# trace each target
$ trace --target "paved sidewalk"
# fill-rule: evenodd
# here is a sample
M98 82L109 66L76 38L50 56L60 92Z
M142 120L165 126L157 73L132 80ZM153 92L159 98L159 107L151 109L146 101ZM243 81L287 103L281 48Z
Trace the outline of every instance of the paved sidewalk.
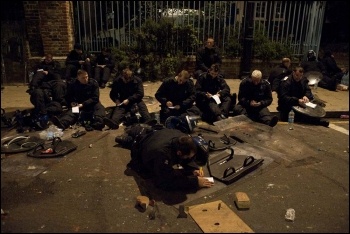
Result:
M329 118L339 118L343 114L349 115L349 91L330 91L322 88L318 88L317 91L313 90L314 95L326 103L326 107L324 108L327 112L326 117ZM5 109L9 112L18 109L26 109L34 106L30 103L28 92L26 94L27 86L23 85L19 85L17 86L5 86L1 93L1 108ZM144 82L145 96L149 96L154 98L154 95L161 83L160 80L156 82ZM106 87L105 89L100 89L100 98L102 103L105 107L114 106L114 103L110 100L109 96L110 88ZM240 79L226 79L227 82L231 89L231 93L238 93ZM150 112L156 112L160 110L159 103L154 99L148 106ZM269 108L272 113L277 113L277 95L273 93L273 101Z

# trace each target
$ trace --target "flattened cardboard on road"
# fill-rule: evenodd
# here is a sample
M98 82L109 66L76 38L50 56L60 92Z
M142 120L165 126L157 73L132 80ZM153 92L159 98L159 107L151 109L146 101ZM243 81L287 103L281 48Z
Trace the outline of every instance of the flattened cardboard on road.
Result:
M254 231L236 214L221 200L212 202L198 205L190 206L189 209L189 213L205 234L206 233L254 233Z

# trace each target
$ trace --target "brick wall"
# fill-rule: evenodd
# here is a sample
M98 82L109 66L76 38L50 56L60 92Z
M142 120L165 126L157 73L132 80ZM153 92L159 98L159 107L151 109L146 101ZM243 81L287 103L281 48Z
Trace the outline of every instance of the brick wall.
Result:
M28 39L27 48L28 58L39 56L44 56L45 53L50 53L56 56L66 56L73 47L74 39L73 6L71 1L24 1L25 17L26 22Z

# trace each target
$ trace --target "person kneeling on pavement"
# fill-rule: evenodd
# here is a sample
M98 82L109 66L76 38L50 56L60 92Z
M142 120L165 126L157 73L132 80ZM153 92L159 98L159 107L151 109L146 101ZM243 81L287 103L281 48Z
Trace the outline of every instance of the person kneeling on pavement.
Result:
M131 149L131 160L127 166L142 175L147 175L153 177L156 187L161 189L170 191L177 190L197 190L204 187L210 187L214 184L202 176L204 175L197 165L196 160L197 147L194 138L176 129L161 128L156 129L143 124L138 124L128 127L123 135L116 137L115 141L125 148ZM173 168L177 165L181 165L177 169Z
M73 107L78 107L78 112L74 113L72 107L62 116L58 117L56 116L52 118L52 122L58 127L64 130L78 121L81 121L87 131L96 130L101 130L105 127L103 119L106 115L105 108L101 103L99 99L100 94L99 91L99 85L95 79L89 79L88 73L84 70L80 69L77 73L77 78L72 84L68 86L67 96L66 97L68 106Z

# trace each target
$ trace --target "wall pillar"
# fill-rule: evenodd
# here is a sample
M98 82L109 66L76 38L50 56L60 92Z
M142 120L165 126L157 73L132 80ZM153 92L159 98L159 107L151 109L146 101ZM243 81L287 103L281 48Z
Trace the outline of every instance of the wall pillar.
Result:
M72 1L24 1L25 20L26 22L29 50L29 57L36 56L42 57L45 53L50 53L55 56L66 56L73 47L74 39L74 28L73 5Z

